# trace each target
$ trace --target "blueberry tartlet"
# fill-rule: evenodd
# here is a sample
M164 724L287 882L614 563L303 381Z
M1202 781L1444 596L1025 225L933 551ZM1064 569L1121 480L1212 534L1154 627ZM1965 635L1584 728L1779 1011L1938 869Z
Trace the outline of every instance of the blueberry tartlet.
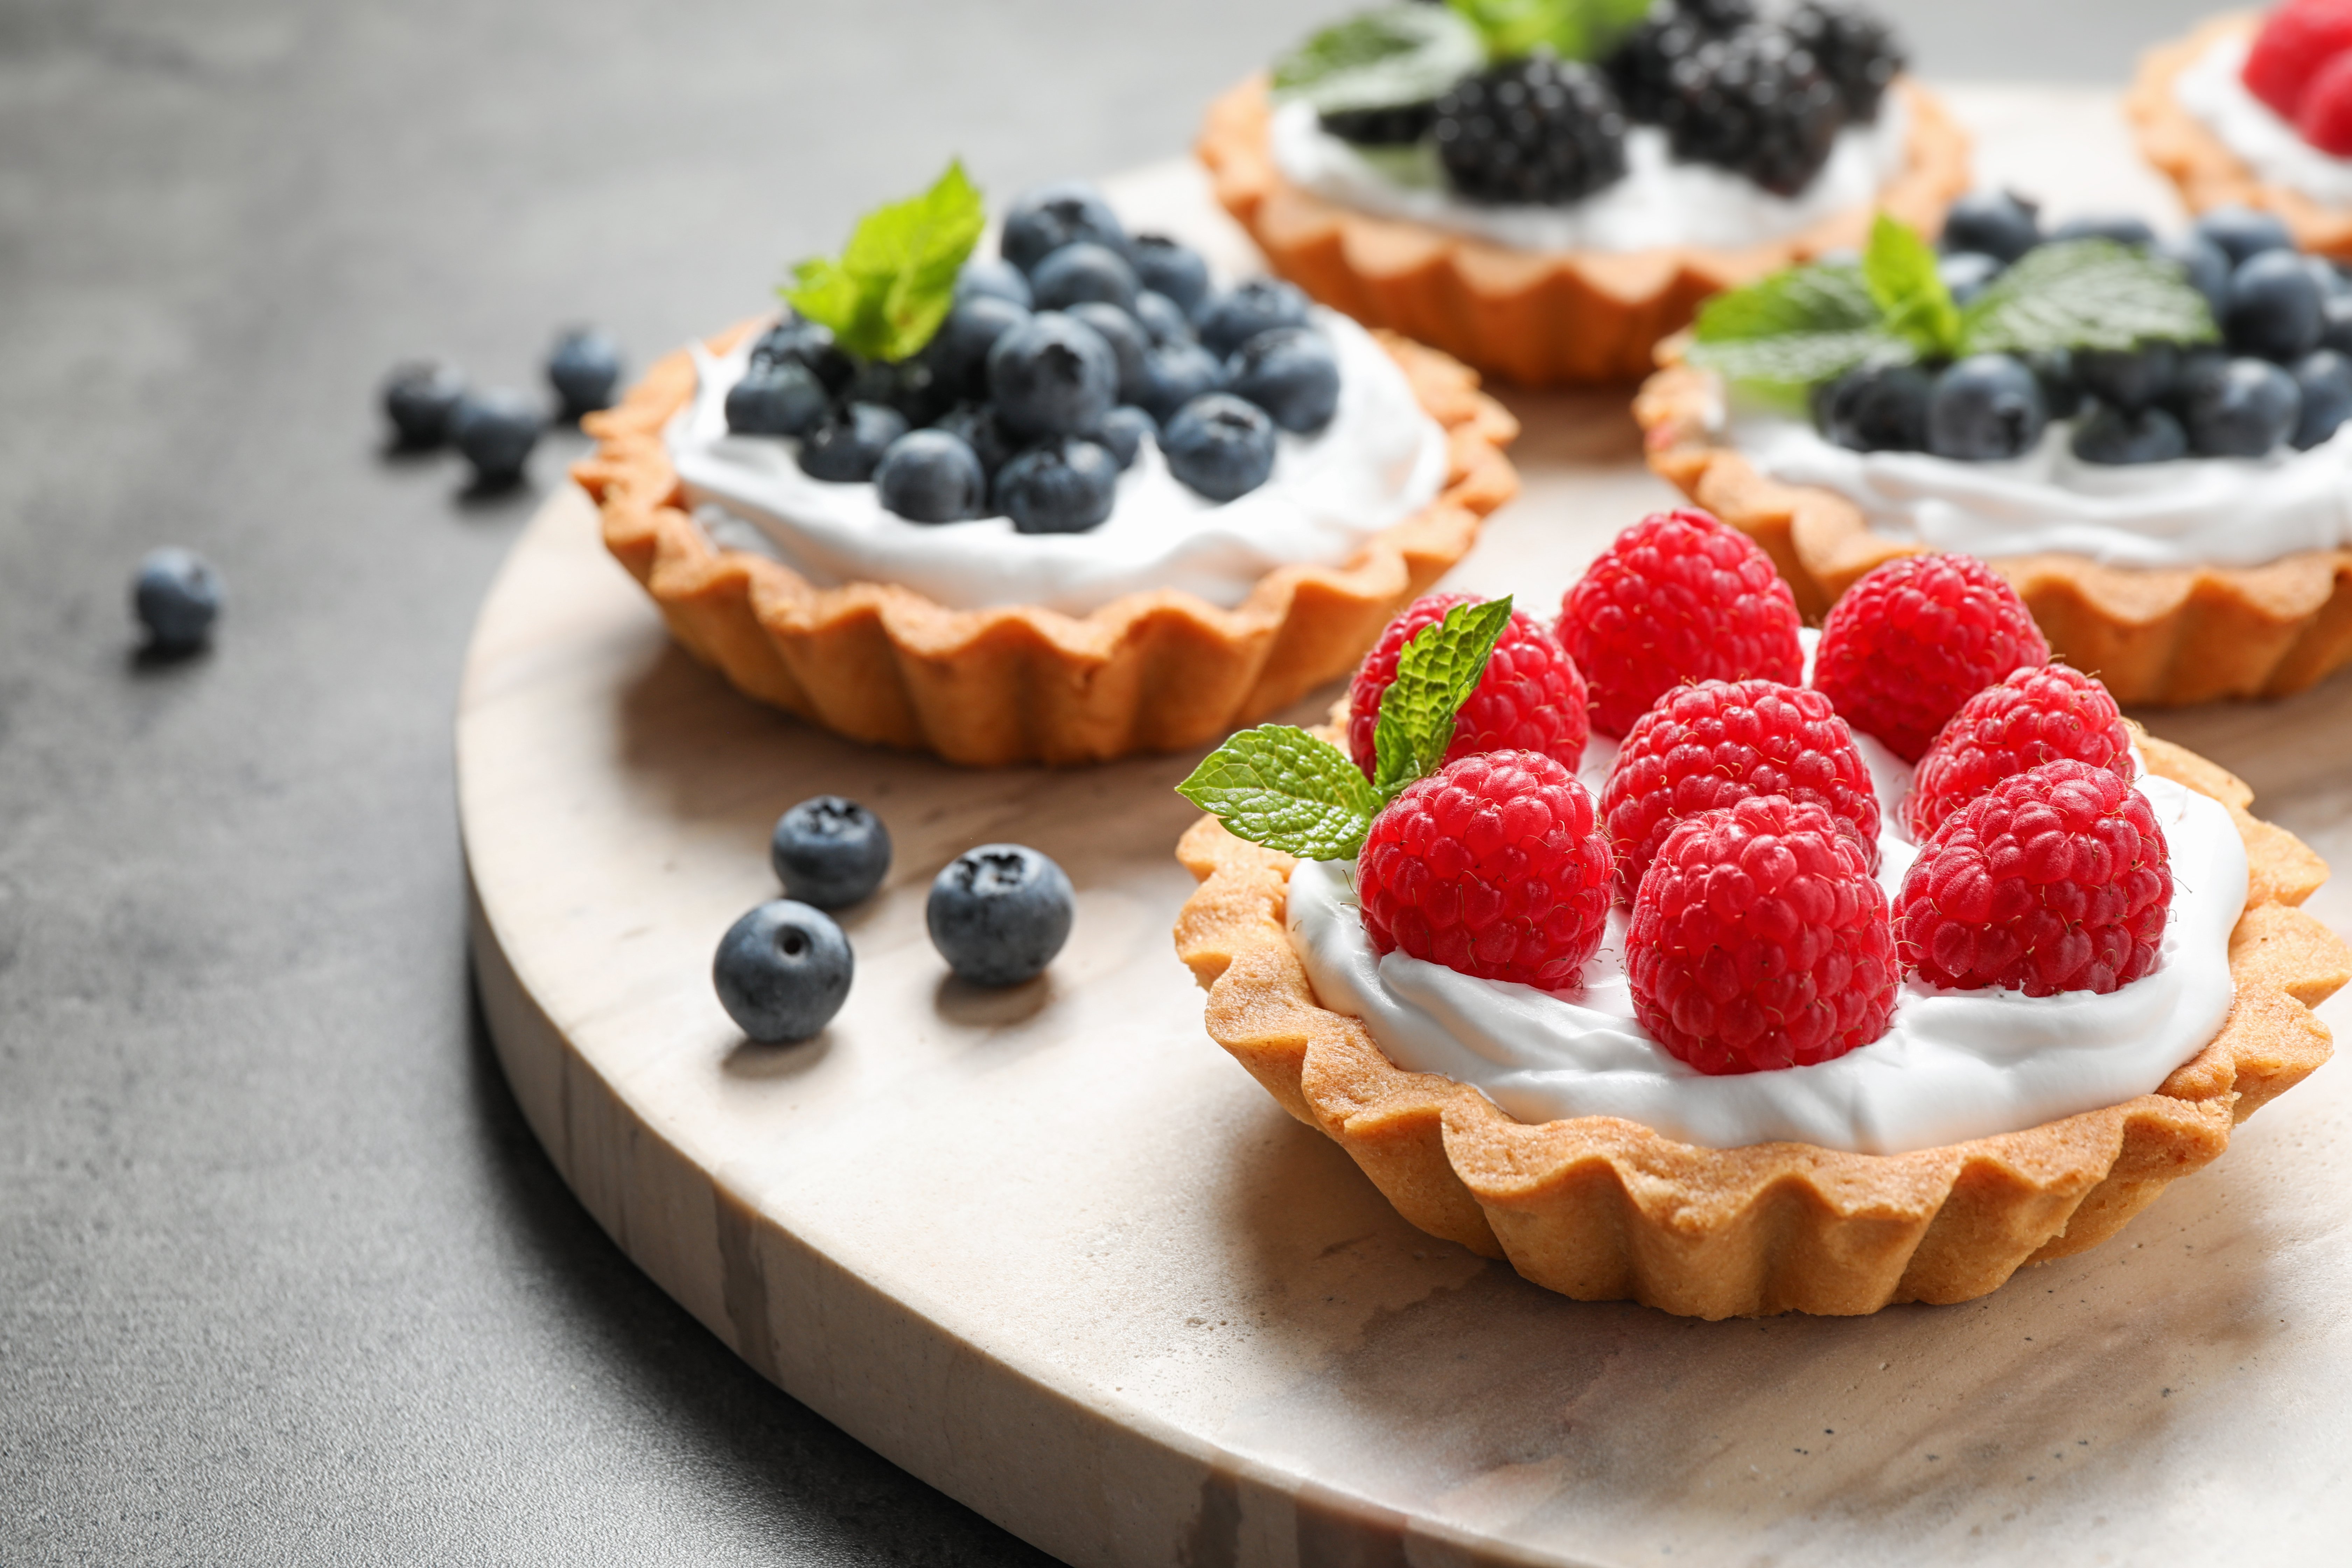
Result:
M1635 379L1650 369L1653 345L1687 322L1700 300L1795 260L1859 243L1874 209L1930 227L1967 183L1967 141L1937 101L1902 72L1902 49L1881 21L1843 0L1767 6L1746 0L1581 0L1507 8L1463 0L1454 5L1396 4L1339 22L1212 105L1196 148L1220 201L1248 229L1278 272L1338 310L1443 349L1481 370L1533 385Z

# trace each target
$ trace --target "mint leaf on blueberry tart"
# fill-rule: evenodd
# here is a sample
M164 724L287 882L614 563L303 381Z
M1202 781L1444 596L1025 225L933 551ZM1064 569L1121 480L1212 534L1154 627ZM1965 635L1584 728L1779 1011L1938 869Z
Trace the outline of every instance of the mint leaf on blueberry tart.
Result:
M839 347L867 359L895 363L907 359L929 342L952 305L958 274L985 227L982 197L956 161L920 195L878 208L861 219L839 258L805 260L794 269L793 282L780 292L802 317L828 328Z

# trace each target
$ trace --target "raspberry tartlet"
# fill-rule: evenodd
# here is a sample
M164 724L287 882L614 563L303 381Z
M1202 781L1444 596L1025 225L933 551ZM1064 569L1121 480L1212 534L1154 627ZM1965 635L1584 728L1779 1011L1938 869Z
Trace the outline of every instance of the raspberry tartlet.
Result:
M2352 949L2298 910L2326 868L2292 836L2247 816L2244 785L2185 751L2115 725L2093 679L2049 661L2007 671L1972 691L1963 649L1930 706L1946 708L1916 770L1887 745L1924 715L1882 706L1892 686L1919 683L1917 665L1830 691L1763 679L1699 679L1664 694L1622 744L1597 733L1577 775L1547 753L1514 748L1448 759L1458 709L1482 690L1484 657L1513 616L1507 601L1423 607L1384 688L1372 765L1303 731L1265 726L1234 737L1182 788L1209 812L1178 850L1202 884L1176 924L1177 950L1209 992L1207 1029L1294 1117L1339 1142L1406 1219L1580 1300L1634 1299L1686 1316L1871 1312L1895 1301L1957 1302L1996 1289L2024 1264L2084 1251L2225 1149L2233 1125L2327 1059L2328 1035L2309 1010L2352 977ZM1999 579L1961 576L1964 621L1996 624L2020 608ZM1848 637L1882 641L1895 594L1861 597ZM1934 829L1913 840L1906 805L1932 793Z
M1483 371L1531 385L1633 380L1650 370L1652 345L1686 323L1700 300L1792 261L1859 243L1874 209L1930 226L1968 182L1967 139L1935 98L1902 71L1903 52L1883 23L1845 0L1811 0L1776 11L1741 0L1661 0L1629 26L1601 26L1608 8L1394 5L1344 19L1213 103L1195 147L1221 203L1247 228L1278 272L1338 310L1440 348Z
M1459 559L1517 481L1502 452L1517 426L1453 359L1314 307L1291 285L1261 279L1220 288L1197 252L1160 236L1132 235L1090 187L1060 184L1027 193L1003 213L999 256L974 255L985 221L978 195L953 168L929 193L868 215L840 258L801 264L780 314L748 321L659 362L617 406L583 421L598 448L573 474L600 508L606 547L652 595L677 642L746 693L859 741L929 750L961 764L1076 763L1199 744L1347 672L1398 608Z

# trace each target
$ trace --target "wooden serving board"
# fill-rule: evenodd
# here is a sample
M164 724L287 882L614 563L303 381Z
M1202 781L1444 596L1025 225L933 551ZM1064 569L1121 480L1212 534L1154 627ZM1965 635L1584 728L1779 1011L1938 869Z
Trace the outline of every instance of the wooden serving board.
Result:
M2117 1241L1958 1308L1895 1308L1868 1319L1695 1323L1630 1305L1569 1302L1402 1223L1336 1147L1290 1120L1202 1033L1200 994L1173 954L1169 927L1192 884L1171 851L1193 813L1171 792L1195 758L1162 757L1087 770L978 773L852 745L746 701L673 647L637 587L601 552L589 503L567 489L533 521L483 608L458 706L459 784L478 980L500 1061L531 1125L581 1201L651 1277L764 1374L891 1459L1070 1563L1160 1565L1740 1563L2336 1561L2352 1534L2352 1222L2351 1071L2332 1065L2247 1125L2215 1167L2173 1187ZM708 974L717 938L740 911L775 893L765 840L782 809L821 790L862 799L888 821L898 858L885 891L845 919L860 968L845 1010L817 1041L788 1048L747 1044L717 1005ZM1520 398L1528 487L1453 580L1547 607L1612 532L1672 497L1642 470L1621 395ZM927 884L956 852L997 838L1030 842L1060 860L1078 889L1074 938L1045 978L1001 994L950 980L923 933ZM2288 704L2156 717L2157 728L2246 773L2276 815L2330 855L2352 853L2352 683L2341 679ZM2069 207L2154 205L2105 98L1991 91L1957 95L1994 172ZM1119 185L1129 211L1238 255L1187 171L1171 165ZM2331 889L2313 907L2346 926Z

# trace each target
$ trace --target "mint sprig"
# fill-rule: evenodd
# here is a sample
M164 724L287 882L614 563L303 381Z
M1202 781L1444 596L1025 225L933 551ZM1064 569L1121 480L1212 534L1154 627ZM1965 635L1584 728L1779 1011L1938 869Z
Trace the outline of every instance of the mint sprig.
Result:
M951 308L955 279L985 226L985 212L981 195L956 160L925 193L879 208L861 218L839 258L806 259L794 268L793 282L778 291L802 316L830 327L839 346L865 358L894 362L908 358L929 342Z
M1653 0L1446 0L1451 8L1464 16L1482 37L1492 59L1512 59L1545 47L1563 59L1590 60L1601 58L1648 15Z
M2203 342L2219 338L2209 304L2173 265L2111 240L2092 238L2036 247L2000 275L1966 309L1963 335L1970 352L2021 353L2053 347L2122 351L2150 341Z
M1914 229L1882 212L1875 216L1862 270L1871 299L1879 310L1881 329L1910 344L1923 357L1948 357L1958 353L1962 338L1962 317L1938 271L1936 253Z
M1187 800L1215 816L1238 837L1303 858L1339 859L1358 856L1374 818L1388 801L1442 765L1462 703L1475 691L1511 613L1508 596L1453 607L1442 621L1422 628L1401 652L1396 678L1384 693L1375 732L1375 781L1370 781L1342 750L1294 726L1268 724L1236 733L1203 761L1177 789Z

